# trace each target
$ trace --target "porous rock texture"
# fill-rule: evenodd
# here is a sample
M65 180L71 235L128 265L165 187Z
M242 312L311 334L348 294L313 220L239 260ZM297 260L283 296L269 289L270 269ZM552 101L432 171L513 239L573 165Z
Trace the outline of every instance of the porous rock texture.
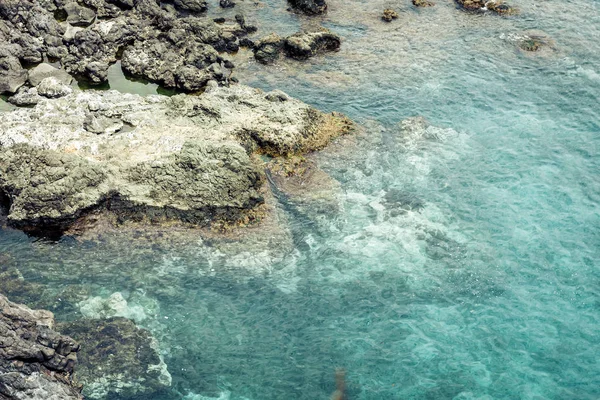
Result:
M40 310L32 310L23 305L12 303L4 296L0 294L0 399L37 400L82 400L79 387L72 380L73 366L77 360L78 344L70 337L59 334L53 330L54 319L52 312Z
M238 22L221 26L202 15L197 15L206 9L206 2L195 0L175 0L174 7L161 7L161 2L154 0L83 0L78 2L57 0L1 0L0 5L0 93L15 93L27 80L27 71L21 65L44 62L45 58L59 61L66 72L94 84L107 83L109 66L123 57L123 68L127 73L158 83L169 88L175 88L186 91L198 91L210 80L227 83L227 75L220 67L234 68L233 63L217 52L236 52L239 48L238 39L256 28ZM66 21L61 22L54 18L62 13ZM178 15L176 10L185 11L185 15Z
M130 320L122 317L114 317L106 319L87 319L77 320L73 322L60 324L59 329L85 344L79 352L79 361L75 375L78 380L83 384L83 393L86 399L99 400L118 398L152 398L153 394L171 386L171 377L163 360L159 353L156 340L147 330L139 328Z
M141 96L110 91L94 91L76 92L61 98L40 100L35 108L18 110L0 115L0 196L8 213L8 223L29 231L64 231L80 218L96 211L107 211L124 220L159 222L175 220L206 227L215 221L239 222L263 202L264 169L256 155L281 156L306 153L326 146L332 138L348 131L350 124L345 117L335 114L324 114L278 91L267 93L241 85L222 87L213 84L200 96Z
M284 50L289 57L301 60L307 59L319 53L339 50L341 43L341 38L335 34L326 29L315 31L311 31L299 32L286 38L284 46Z

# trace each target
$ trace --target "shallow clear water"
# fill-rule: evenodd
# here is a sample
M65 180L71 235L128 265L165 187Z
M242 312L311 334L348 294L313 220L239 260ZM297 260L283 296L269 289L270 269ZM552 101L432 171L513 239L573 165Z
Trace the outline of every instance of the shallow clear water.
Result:
M267 89L279 88L322 109L343 111L368 127L357 152L323 154L319 158L322 167L342 183L343 211L338 215L314 220L285 204L281 206L290 221L295 247L275 262L249 250L240 257L217 257L209 243L188 245L153 243L124 246L118 237L92 243L65 239L58 243L36 241L14 231L0 232L0 248L28 282L44 284L47 292L57 292L73 284L90 295L106 297L118 290L128 299L134 317L157 336L173 379L173 390L159 399L200 399L230 395L230 399L327 399L334 389L333 373L338 366L347 370L348 399L600 399L600 119L600 2L547 0L538 6L519 1L524 16L509 19L460 13L450 2L439 1L435 8L416 11L403 4L400 20L387 25L376 18L387 2L331 1L329 16L322 23L346 37L342 51L301 64L285 61L265 68L238 54L241 81ZM545 55L526 55L502 37L530 29L544 30L556 43L556 49ZM264 25L283 34L310 23L269 2L255 12L271 19ZM397 122L419 114L440 128L436 139L402 138ZM391 191L420 205L413 211L401 213L384 197ZM76 318L80 311L53 305L58 319Z

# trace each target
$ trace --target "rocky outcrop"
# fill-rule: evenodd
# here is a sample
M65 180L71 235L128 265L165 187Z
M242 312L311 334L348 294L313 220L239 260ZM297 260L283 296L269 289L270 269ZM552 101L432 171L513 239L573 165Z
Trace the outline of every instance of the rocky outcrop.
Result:
M198 0L176 0L173 7L164 8L155 0L104 0L62 1L51 2L40 0L7 0L0 3L0 93L15 93L22 84L26 71L21 67L21 63L41 63L45 57L59 60L67 73L95 84L105 83L108 78L108 67L122 57L124 71L170 88L175 88L185 91L198 91L211 79L226 84L228 75L222 68L230 69L235 66L217 52L236 52L239 48L238 39L254 31L254 27L238 21L233 25L220 27L212 21L194 15L206 10L206 2ZM67 22L60 24L55 20L54 15L63 15ZM180 17L174 9L185 11L188 16Z
M460 6L464 9L470 11L482 11L485 6L485 0L455 0L459 6Z
M147 330L139 328L129 319L118 317L106 319L98 319L78 320L71 323L60 324L60 330L75 338L86 345L78 353L79 361L75 376L84 386L83 393L86 399L97 400L111 398L151 398L154 393L171 386L171 376L158 350L157 342Z
M412 0L413 5L417 7L431 7L435 5L436 4L432 2L427 0Z
M32 310L24 306L10 302L6 297L0 294L0 399L77 400L83 399L80 393L80 389L72 380L73 367L77 359L78 345L72 338L60 334L52 330L54 322L52 313L40 310Z
M2 56L2 49L0 46L0 93L15 93L20 87L24 85L27 79L27 74L26 70L22 68L19 59L9 54Z
M283 47L284 40L280 36L275 33L271 33L271 34L263 38L256 42L253 49L256 60L264 64L269 64L275 62L279 58L281 51Z
M286 38L284 46L284 49L288 57L300 60L307 59L317 54L325 52L336 51L338 50L341 44L341 38L337 35L325 29L322 30L309 32L300 32Z
M56 79L61 83L65 85L69 85L72 81L72 77L67 73L64 70L56 68L51 65L46 63L38 64L34 69L29 70L28 75L28 81L30 85L35 87L41 83L43 79L47 78L52 77Z
M503 34L499 37L514 46L524 53L530 56L542 57L549 56L558 52L555 41L550 36L544 32L539 30L532 30L516 33Z
M287 0L292 8L293 9L306 14L311 15L316 15L325 13L327 9L327 4L325 0Z
M77 92L59 99L42 99L34 109L21 109L0 115L0 192L7 202L9 223L28 231L62 232L85 215L99 211L108 212L122 220L157 222L176 220L206 227L216 221L238 221L264 201L260 189L264 183L264 173L254 154L266 154L273 156L300 154L325 147L331 139L349 130L349 121L339 114L326 115L280 92L267 93L240 85L227 88L213 85L202 96L140 96L115 92Z
M264 64L269 64L275 62L279 57L283 50L288 57L300 60L304 60L324 52L337 51L341 44L341 38L335 34L326 29L322 29L314 31L302 31L283 39L278 35L273 33L263 38L256 43L254 47L254 55L257 60Z

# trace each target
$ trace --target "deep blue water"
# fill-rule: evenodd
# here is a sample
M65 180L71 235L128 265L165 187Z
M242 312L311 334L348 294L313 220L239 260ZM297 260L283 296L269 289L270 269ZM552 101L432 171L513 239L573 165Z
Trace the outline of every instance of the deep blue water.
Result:
M275 399L327 399L334 389L333 373L339 366L347 371L348 399L599 399L600 395L600 135L600 22L598 2L549 0L538 6L519 1L523 16L509 19L465 14L442 0L432 9L414 11L403 3L401 19L390 25L379 21L377 15L387 4L331 1L329 16L322 23L345 36L342 51L301 64L286 61L267 67L240 60L241 81L267 89L278 88L326 111L339 110L368 127L357 152L319 156L322 167L341 182L343 210L337 215L313 220L284 205L296 246L276 261L247 250L239 257L219 257L205 243L184 248L150 243L133 248L113 239L93 244L66 239L58 243L39 242L12 231L0 232L0 250L10 255L27 281L44 283L51 292L72 284L83 284L90 295L106 297L120 291L141 316L138 322L157 335L173 380L173 391L160 399L188 398ZM532 29L543 30L555 43L555 49L543 54L525 54L504 36ZM269 2L255 14L269 19L269 28L285 35L308 23ZM420 114L437 127L438 139L403 138L398 122ZM385 198L394 191L419 203L414 211L399 213ZM64 310L63 318L72 318L79 310Z

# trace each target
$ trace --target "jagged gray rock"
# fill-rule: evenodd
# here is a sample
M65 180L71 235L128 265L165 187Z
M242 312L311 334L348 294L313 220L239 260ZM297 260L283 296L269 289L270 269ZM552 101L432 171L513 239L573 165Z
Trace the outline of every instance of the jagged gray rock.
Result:
M325 29L316 31L299 32L286 38L285 40L284 49L288 57L294 58L300 60L309 58L319 53L339 50L341 43L341 38L337 35Z
M102 400L109 398L151 398L152 394L171 385L171 377L163 360L158 350L158 345L156 341L147 330L138 328L131 320L119 317L104 319L79 320L60 325L60 330L70 335L86 345L78 352L79 362L75 375L84 385L83 393L87 399Z
M66 72L79 78L83 77L93 84L107 83L109 66L119 60L123 52L126 56L124 64L126 72L170 87L188 91L197 91L210 80L228 83L227 76L218 67L234 68L233 63L225 61L217 52L234 52L239 49L238 38L255 30L254 26L233 26L220 27L211 21L193 15L206 9L206 2L202 0L175 0L174 7L192 14L181 18L173 8L162 8L158 2L153 0L103 0L61 1L50 2L46 0L8 0L0 2L0 92L14 93L22 83L23 70L18 62L41 63L45 57L59 59ZM64 12L68 23L59 24L54 17L55 12Z
M79 389L72 380L73 367L77 360L78 345L72 338L60 334L52 330L54 325L53 314L48 311L30 309L25 306L10 302L6 297L0 294L0 398L4 399L33 400L83 400Z
M67 85L63 84L60 80L52 76L45 78L37 85L37 91L39 95L44 96L49 98L53 98L62 97L72 93L72 88Z

